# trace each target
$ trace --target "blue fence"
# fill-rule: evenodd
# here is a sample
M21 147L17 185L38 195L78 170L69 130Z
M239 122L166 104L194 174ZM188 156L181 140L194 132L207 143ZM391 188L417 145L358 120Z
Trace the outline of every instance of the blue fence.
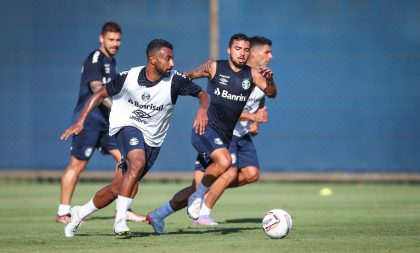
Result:
M276 77L279 95L277 99L268 101L269 123L263 125L260 134L255 139L263 169L270 171L393 171L420 172L420 45L420 2L416 1L274 1L259 1L219 0L221 58L225 58L228 39L234 33L241 32L251 35L263 35L272 39L274 58L271 65ZM123 43L117 58L119 70L145 64L145 46L152 38L164 38L174 43L176 70L188 70L204 62L209 56L208 1L148 1L47 1L4 1L0 10L2 45L0 49L0 97L2 104L0 111L0 169L63 169L68 163L70 142L60 142L58 138L62 131L71 124L71 114L77 100L81 64L89 52L98 47L98 36L101 25L108 20L118 21L123 29ZM194 98L179 98L168 136L153 170L192 170L195 154L190 142L190 132L197 103ZM112 158L101 156L98 152L92 159L88 170L113 169ZM200 82L205 87L205 79Z

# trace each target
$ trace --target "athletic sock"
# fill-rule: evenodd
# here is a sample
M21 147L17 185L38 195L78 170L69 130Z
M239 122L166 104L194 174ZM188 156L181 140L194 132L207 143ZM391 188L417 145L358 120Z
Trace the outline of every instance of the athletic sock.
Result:
M81 219L83 219L94 212L98 210L97 206L96 208L93 202L93 199L92 199L84 205L77 209L78 210L78 214Z
M57 215L61 216L66 215L70 213L70 205L59 204Z
M201 181L200 183L196 190L194 194L196 198L197 197L203 198L206 193L207 193L209 188L203 185Z
M200 210L200 216L210 216L211 212L212 209L207 207L207 206L204 201L203 203Z
M174 211L170 205L169 202L167 202L158 209L156 213L157 214L157 218L161 219L165 219L165 218L173 213L174 213Z
M126 197L118 195L118 197L116 201L116 207L117 211L116 215L115 220L124 219L126 220L127 212L128 208L130 205L133 199Z

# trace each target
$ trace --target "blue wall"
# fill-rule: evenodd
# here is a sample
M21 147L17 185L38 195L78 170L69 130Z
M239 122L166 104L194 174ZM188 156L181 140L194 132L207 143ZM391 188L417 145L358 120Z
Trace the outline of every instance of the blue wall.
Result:
M232 33L243 32L250 35L263 35L272 39L274 57L271 67L275 73L279 94L277 99L268 101L269 123L263 126L255 142L259 151L260 160L263 170L299 171L390 171L420 172L420 29L420 2L416 1L315 1L259 1L219 0L221 59L226 57L225 48ZM68 163L70 142L59 142L58 137L71 123L71 115L77 99L81 64L89 52L98 47L98 36L101 25L108 20L118 21L123 27L123 44L117 57L119 70L145 63L145 45L153 38L164 38L174 43L176 70L187 70L205 61L209 56L208 1L148 1L46 1L3 1L0 14L2 41L0 49L0 99L2 103L0 110L0 168L25 169L63 169ZM190 142L190 131L198 102L192 98L181 98L178 103L166 141L153 170L192 170L195 154ZM95 154L89 166L89 170L101 170L113 167L112 158ZM203 79L199 84L206 86Z

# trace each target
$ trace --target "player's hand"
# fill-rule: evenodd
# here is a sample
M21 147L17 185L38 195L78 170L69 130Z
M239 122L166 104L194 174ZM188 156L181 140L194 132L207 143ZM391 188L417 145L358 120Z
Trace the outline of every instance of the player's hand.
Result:
M262 123L266 123L268 120L268 112L266 110L266 106L265 106L261 108L257 110L258 111L254 114L254 118L253 121L255 122Z
M205 131L208 121L207 110L200 108L198 111L194 121L194 126L195 132L199 134L199 135L203 135Z
M248 130L249 134L251 134L253 136L257 135L259 131L259 128L257 123L252 123L254 124L251 124Z
M273 77L273 72L267 67L260 67L259 69L259 73L264 77L268 79L272 79Z
M71 127L64 131L60 137L60 141L61 140L63 141L69 139L67 138L74 134L78 135L83 129L83 124L74 123Z

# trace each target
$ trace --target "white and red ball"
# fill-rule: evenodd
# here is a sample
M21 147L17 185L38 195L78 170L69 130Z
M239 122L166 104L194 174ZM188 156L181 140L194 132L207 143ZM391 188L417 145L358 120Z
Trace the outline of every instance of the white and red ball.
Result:
M291 216L285 211L281 209L274 209L267 212L262 221L263 230L268 237L275 239L281 239L286 237L290 232L293 224Z

